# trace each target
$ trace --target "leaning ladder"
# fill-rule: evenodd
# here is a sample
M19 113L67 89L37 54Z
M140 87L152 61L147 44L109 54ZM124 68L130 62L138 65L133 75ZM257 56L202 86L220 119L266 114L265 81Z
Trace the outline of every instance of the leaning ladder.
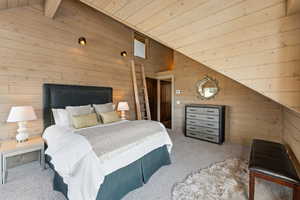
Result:
M148 95L147 86L144 68L143 64L140 65L141 71L140 71L142 82L142 84L138 84L137 74L138 76L138 74L136 70L136 66L134 60L131 60L132 73L134 92L136 106L137 116L138 121L139 120L151 120L151 116L149 102ZM141 85L140 89L139 86L139 85Z

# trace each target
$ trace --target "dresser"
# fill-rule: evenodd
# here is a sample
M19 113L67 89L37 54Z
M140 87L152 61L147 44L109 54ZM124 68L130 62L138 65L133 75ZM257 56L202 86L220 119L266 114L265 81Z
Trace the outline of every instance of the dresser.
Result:
M225 139L225 106L221 105L208 105L192 104L190 105L186 105L185 110L185 133L187 137L191 137L211 142L219 144L223 143Z

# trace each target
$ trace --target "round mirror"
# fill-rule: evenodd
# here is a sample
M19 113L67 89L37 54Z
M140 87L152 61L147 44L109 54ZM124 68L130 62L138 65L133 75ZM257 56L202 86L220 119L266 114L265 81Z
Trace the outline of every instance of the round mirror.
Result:
M214 97L219 91L218 83L217 80L214 79L207 76L204 79L200 80L196 83L196 88L198 95L199 93L198 97L202 99L209 99Z

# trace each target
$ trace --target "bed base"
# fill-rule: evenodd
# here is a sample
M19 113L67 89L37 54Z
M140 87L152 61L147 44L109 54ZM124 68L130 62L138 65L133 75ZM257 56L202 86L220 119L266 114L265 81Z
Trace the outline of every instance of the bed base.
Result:
M104 181L98 193L96 200L119 200L123 198L126 194L144 185L151 177L155 172L163 166L171 164L170 157L166 145L165 146L158 148L147 154L143 157L127 166L120 169L106 176ZM63 181L62 177L54 170L55 172L53 183L53 189L62 193L67 199L68 187ZM53 166L49 165L53 170Z

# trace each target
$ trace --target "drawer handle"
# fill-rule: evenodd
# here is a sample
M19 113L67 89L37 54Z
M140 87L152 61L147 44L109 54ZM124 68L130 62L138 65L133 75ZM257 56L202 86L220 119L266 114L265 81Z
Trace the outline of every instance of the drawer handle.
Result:
M191 127L188 128L194 130L197 128Z
M188 115L191 117L196 117L196 115Z
M215 119L212 117L207 117L207 119Z
M189 110L192 111L196 111L198 110L192 109Z
M190 123L195 124L197 122L191 121L190 122Z
M206 124L209 126L213 126L213 124Z
M193 133L192 133L188 133L191 135L197 135Z
M213 131L211 130L205 130L208 132L213 133Z
M214 113L214 110L207 110L207 112L212 113Z
M213 140L215 138L209 137L205 137L208 139Z

